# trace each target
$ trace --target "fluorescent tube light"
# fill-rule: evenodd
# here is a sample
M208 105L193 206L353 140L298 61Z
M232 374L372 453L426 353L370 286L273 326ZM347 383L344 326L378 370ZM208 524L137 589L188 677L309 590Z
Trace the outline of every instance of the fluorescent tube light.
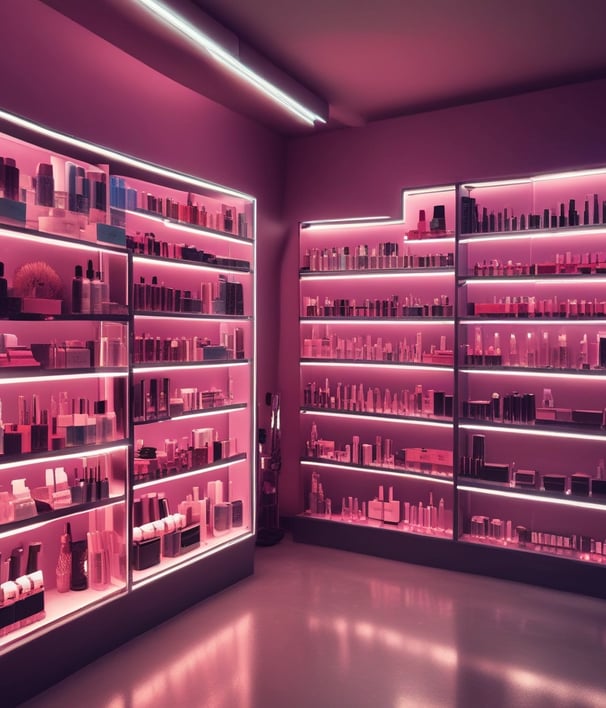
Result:
M247 66L203 32L183 17L169 8L163 3L156 0L135 0L157 18L187 38L223 66L240 78L244 80L278 104L300 119L311 125L317 122L326 123L325 119L301 104L279 88Z

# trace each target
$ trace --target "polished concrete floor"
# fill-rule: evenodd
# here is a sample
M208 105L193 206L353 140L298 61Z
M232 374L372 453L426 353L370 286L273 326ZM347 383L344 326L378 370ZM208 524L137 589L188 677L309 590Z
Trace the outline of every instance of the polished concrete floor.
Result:
M30 708L381 708L504 708L606 707L606 602L495 580L420 567L328 549L295 544L287 537L279 546L257 550L255 575L211 598L100 659L24 705Z

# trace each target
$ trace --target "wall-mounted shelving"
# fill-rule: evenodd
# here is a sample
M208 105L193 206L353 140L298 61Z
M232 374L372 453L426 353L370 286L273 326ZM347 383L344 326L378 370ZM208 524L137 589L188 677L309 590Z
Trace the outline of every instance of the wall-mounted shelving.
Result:
M305 512L293 520L296 538L357 550L564 587L600 595L601 591L586 583L606 562L606 474L604 468L606 368L606 255L602 245L606 228L606 170L592 170L403 192L403 221L303 223L300 232L302 474ZM430 520L440 514L439 499L444 501L448 523L428 525L445 544L428 559L407 540L399 544L379 532L401 528L416 534L406 503L411 496ZM441 215L442 205L448 227L437 239L428 238L427 216L435 206ZM440 455L451 465L437 489L430 471ZM483 549L510 551L511 562L497 569ZM427 450L419 469L407 469L417 450ZM528 553L541 559L534 573L520 557ZM560 579L551 566L546 578L539 577L545 565L562 561ZM370 505L391 514L370 520L367 511ZM389 414L380 407L388 387ZM361 446L367 462L358 464ZM356 514L340 512L353 504ZM394 391L401 397L393 407Z
M255 522L256 437L255 372L255 200L247 195L106 150L3 114L0 138L0 498L0 655L9 661L12 651L85 620L88 612L113 606L118 619L141 590L190 568L215 566L214 556L224 553L227 570L192 594L190 603L213 591L207 588L251 572ZM150 618L167 614L158 598L158 611L148 605ZM184 607L180 593L175 612ZM237 567L227 568L237 554Z

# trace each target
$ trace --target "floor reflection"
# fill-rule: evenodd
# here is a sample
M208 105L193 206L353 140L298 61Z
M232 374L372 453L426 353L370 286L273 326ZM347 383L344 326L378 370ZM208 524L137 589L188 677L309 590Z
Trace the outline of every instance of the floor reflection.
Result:
M606 602L510 583L296 544L286 539L279 546L258 550L255 576L244 581L125 645L24 705L33 708L84 706L91 708L153 708L202 706L206 708L329 708L373 706L401 708L567 707L592 708L606 705L606 682L603 677L606 655Z

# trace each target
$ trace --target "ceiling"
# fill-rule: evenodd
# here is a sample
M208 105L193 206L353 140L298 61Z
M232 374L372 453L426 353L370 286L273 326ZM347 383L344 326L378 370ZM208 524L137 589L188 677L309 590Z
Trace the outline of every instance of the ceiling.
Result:
M606 76L606 0L163 0L193 17L199 10L231 32L241 44L257 51L293 80L329 105L328 128L363 125L371 121L506 96ZM278 114L275 108L206 64L198 51L139 14L134 0L98 0L94 3L83 3L79 0L43 0L50 5L155 68L195 90L287 134L316 130Z

